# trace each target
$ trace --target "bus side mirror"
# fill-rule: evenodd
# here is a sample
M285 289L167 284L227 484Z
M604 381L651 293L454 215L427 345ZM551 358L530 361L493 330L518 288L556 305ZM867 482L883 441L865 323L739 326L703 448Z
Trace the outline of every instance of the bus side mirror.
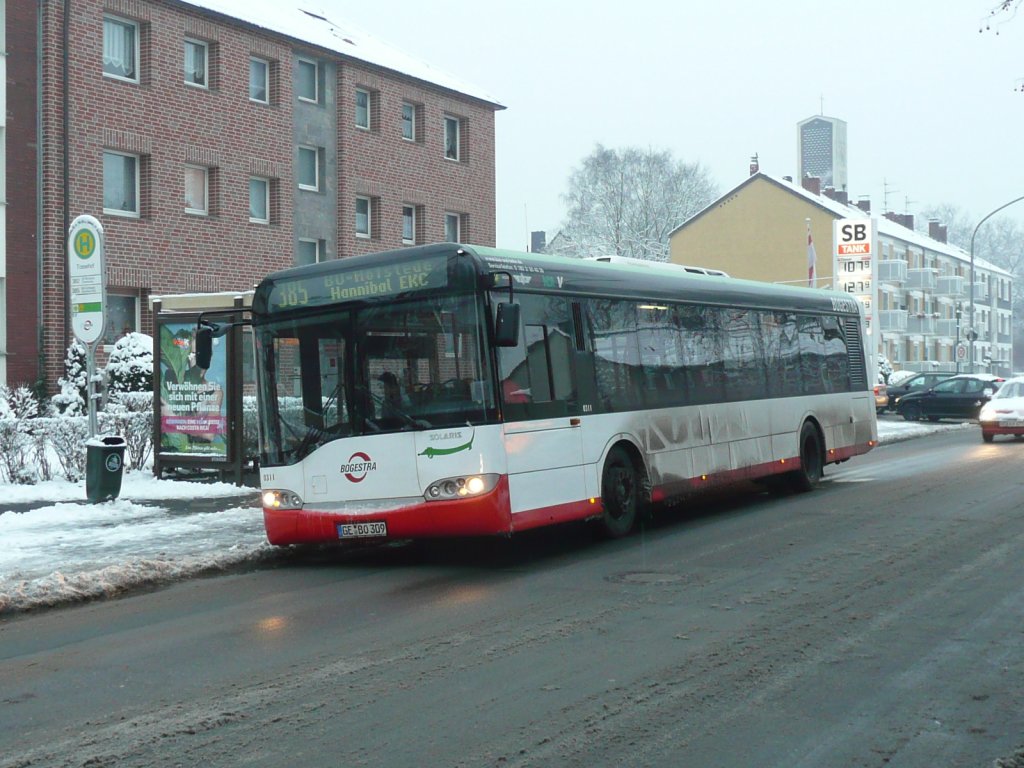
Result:
M200 324L197 326L195 342L196 366L207 371L211 365L213 346L213 327L205 324Z
M520 317L520 304L510 302L498 304L495 325L495 344L500 347L513 347L518 346Z

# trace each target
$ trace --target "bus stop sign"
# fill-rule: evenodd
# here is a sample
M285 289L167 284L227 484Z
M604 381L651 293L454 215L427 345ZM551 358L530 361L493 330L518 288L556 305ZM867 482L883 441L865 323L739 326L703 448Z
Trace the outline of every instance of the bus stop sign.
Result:
M73 220L69 230L68 251L68 269L70 288L70 307L73 333L78 340L88 346L95 345L102 337L105 324L105 289L104 238L102 225L95 217L82 215Z

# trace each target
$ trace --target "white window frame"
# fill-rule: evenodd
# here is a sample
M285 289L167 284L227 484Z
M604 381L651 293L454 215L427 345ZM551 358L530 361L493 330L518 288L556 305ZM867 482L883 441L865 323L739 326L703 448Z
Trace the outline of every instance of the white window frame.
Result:
M372 94L368 89L362 88L355 88L356 97L355 112L355 125L358 129L365 130L371 130L372 124ZM364 95L366 100L365 111L365 123L360 123L360 115L359 96Z
M446 242L453 242L457 243L461 242L461 215L458 213L446 212L444 222L444 233ZM448 237L449 233L449 224L454 221L454 229L456 237L453 239Z
M311 263L319 263L324 260L323 240L312 238L307 238L301 237L297 239L299 244L313 244L315 260Z
M125 27L129 27L133 30L132 63L135 76L129 77L107 71L105 62L103 66L103 76L125 82L140 83L140 25L136 22L113 15L106 14L103 16L104 28L102 46L105 51L108 47L108 43L106 35L106 23L110 22Z
M296 77L296 91L298 100L309 103L319 103L319 62L311 59L300 57L297 61L297 73L303 72L303 66L312 66L312 75L313 95L312 97L300 95L298 85L302 83L301 77Z
M187 196L186 198L184 212L194 215L208 215L209 211L209 171L208 167L185 164L185 171L186 189L187 187L187 177L189 171L198 171L202 173L203 183L203 205L202 209L189 207Z
M356 196L355 217L355 234L357 238L363 238L368 239L372 237L373 225L373 210L372 199L367 196ZM365 203L366 211L365 217L366 219L366 227L365 231L361 231L359 227L359 219L360 215L359 210L361 203Z
M256 176L249 176L249 210L250 214L249 219L249 223L266 224L270 224L270 189L271 183L269 178ZM253 181L262 182L264 186L264 204L266 212L266 218L253 217L252 212L252 206L253 192L252 185Z
M270 104L270 61L259 57L249 56L249 71L250 71L248 88L249 90L249 101L254 103L265 104ZM253 94L253 84L252 80L254 64L262 65L263 69L263 81L264 99L257 98Z
M416 122L416 105L410 102L404 101L401 106L402 112L401 116L402 126L402 138L406 141L415 142L417 138L416 131L417 127ZM408 108L410 113L410 117L407 124L405 113ZM405 127L408 124L410 128L410 135L406 135Z
M185 77L184 84L190 87L209 90L209 44L203 41L191 38L184 38L184 73ZM203 50L203 57L202 82L198 83L189 79L190 73L188 69L188 46L194 46Z
M411 245L416 243L416 207L413 205L404 204L402 208L402 244ZM407 220L410 224L411 237L406 237L406 224Z
M450 160L456 162L460 162L461 122L459 118L449 115L444 115L444 156L446 160ZM449 155L449 133L450 127L454 127L454 156Z
M107 181L104 167L103 191L104 201L103 214L134 218L140 218L141 214L140 184L141 168L140 156L135 154L105 149L103 152L105 164L107 154L132 159L134 163L134 200L135 206L134 210L127 210L119 208L106 208L106 187Z
M312 153L314 163L313 167L314 175L314 183L311 185L298 180L298 188L303 190L312 191L320 191L320 155L319 148L301 144L298 148L298 155L300 160L304 153ZM297 178L299 168L301 168L301 161L297 166Z

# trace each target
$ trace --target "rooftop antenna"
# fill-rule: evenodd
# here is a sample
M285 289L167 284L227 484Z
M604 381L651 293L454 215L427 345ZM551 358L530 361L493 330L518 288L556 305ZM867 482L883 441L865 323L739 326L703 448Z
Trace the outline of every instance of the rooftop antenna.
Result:
M888 183L884 177L883 179L883 211L886 212L890 211L888 200L889 193L898 191L898 189Z
M905 213L910 213L910 207L918 202L910 199L908 195L905 198Z
M824 97L822 93L819 98L820 100L820 115L824 117Z

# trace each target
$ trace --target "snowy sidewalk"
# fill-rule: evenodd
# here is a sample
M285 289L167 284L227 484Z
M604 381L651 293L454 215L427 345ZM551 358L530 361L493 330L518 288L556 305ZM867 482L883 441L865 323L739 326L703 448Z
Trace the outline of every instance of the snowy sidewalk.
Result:
M275 551L266 541L257 490L223 483L204 483L157 479L142 471L125 474L119 499L94 505L86 502L84 483L53 481L32 486L0 486L0 616L26 609L106 596L141 585L166 582L259 559ZM887 416L879 420L879 443L893 442L935 432L978 427L974 424L909 423Z

